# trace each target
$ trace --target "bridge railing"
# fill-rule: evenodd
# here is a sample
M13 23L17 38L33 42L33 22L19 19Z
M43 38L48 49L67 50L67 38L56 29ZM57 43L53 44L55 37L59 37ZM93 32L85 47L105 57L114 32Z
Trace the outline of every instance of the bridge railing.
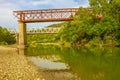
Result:
M61 28L28 28L27 30L27 34L55 34L59 32ZM14 28L8 28L8 31L12 34L17 34L18 33L16 29Z
M27 31L27 33L58 33L60 29L61 28L38 28L40 29L32 28L28 28Z

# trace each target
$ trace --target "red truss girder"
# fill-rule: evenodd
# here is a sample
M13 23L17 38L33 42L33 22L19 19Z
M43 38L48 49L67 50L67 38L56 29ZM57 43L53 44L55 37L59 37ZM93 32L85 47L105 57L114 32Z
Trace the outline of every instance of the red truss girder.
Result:
M18 21L21 22L27 23L34 22L44 22L59 21L66 21L73 20L73 17L71 16L75 15L75 14L78 10L78 8L64 8L66 9L62 8L64 9L52 9L38 10L29 10L17 11L13 11L13 15L18 18Z

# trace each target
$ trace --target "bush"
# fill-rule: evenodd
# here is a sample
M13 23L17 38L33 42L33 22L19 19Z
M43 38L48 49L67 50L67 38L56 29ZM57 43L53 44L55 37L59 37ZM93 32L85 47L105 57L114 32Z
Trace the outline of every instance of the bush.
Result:
M0 27L0 44L14 44L16 41L14 36L10 34L8 30L5 28Z
M62 41L64 41L68 42L72 44L77 44L78 42L82 44L86 44L88 43L92 45L96 45L106 43L104 44L109 44L113 45L110 43L115 43L115 44L119 42L120 42L120 29L119 25L116 20L117 19L115 19L111 16L107 14L101 19L96 18L96 17L91 14L90 14L88 10L84 8L80 8L76 15L74 17L75 19L73 21L64 23L64 28L60 32L57 37L57 39L60 39L62 36ZM107 36L111 37L109 38L111 39L107 39Z

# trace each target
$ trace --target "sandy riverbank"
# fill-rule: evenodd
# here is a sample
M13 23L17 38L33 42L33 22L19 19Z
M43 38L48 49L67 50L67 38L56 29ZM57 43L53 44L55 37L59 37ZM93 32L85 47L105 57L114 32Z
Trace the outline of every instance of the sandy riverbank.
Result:
M0 80L44 80L41 76L37 67L35 67L32 63L28 62L25 56L17 53L18 52L17 48L10 47L0 46Z

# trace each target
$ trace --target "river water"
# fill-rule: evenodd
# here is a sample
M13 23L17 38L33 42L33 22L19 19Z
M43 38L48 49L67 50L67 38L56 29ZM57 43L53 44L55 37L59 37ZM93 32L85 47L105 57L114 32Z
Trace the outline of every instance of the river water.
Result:
M66 47L50 46L39 46L35 47L28 47L26 52L25 53L28 59L29 60L35 64L37 66L46 71L52 72L55 71L65 71L70 72L62 76L64 76L64 77L68 76L69 77L74 75L77 78L71 78L68 80L120 80L120 48L98 48L94 47L89 48L79 47L69 47L71 48Z

